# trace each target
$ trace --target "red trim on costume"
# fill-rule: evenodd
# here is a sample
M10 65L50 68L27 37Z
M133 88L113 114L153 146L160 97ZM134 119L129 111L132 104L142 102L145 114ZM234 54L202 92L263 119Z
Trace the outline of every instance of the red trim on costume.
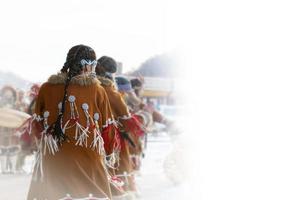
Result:
M120 142L120 136L119 131L116 125L114 124L109 124L108 126L103 128L102 133L102 135L101 133L104 143L104 148L107 154L107 155L112 153L115 150L120 150L121 147ZM110 138L110 134L108 134L112 131L113 131L112 136L113 134L113 138Z
M139 116L135 115L132 115L131 118L124 120L125 124L126 122L126 127L125 127L127 130L128 131L135 134L139 136L143 136L145 132L143 125L140 121Z

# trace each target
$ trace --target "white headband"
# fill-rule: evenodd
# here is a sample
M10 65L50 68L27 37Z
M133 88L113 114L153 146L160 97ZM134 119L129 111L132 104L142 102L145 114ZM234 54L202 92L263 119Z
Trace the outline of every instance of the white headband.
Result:
M90 61L92 60L88 60L82 59L80 62L82 66L88 65L95 66L97 65L97 61L96 60Z

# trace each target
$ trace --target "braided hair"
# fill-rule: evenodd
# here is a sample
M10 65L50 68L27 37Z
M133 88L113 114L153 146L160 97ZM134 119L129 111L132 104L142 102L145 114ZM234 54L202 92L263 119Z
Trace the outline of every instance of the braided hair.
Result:
M65 64L64 65L61 70L62 73L66 73L67 75L64 88L64 94L63 96L61 109L56 121L53 125L53 136L57 139L59 143L68 139L66 135L63 132L61 126L63 117L65 110L65 103L67 99L67 90L69 86L71 80L74 76L79 75L82 71L84 66L83 66L81 61L84 59L85 60L93 61L96 60L96 55L94 50L90 47L83 45L76 45L70 49L67 55Z

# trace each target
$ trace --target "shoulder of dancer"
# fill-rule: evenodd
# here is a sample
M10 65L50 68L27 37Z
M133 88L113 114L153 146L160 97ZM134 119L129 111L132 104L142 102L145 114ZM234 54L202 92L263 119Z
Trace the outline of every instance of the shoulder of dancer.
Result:
M74 84L82 86L99 85L100 83L97 78L93 76L90 74L81 74L76 76L71 79L70 84ZM67 74L65 73L59 73L50 76L47 81L48 84L65 84L67 78Z

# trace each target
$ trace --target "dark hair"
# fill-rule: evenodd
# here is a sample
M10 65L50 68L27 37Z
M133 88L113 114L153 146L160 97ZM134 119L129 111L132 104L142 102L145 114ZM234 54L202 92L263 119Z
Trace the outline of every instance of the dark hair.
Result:
M133 89L134 88L135 89L139 87L139 88L142 87L142 81L137 78L132 79L130 81Z
M134 78L130 80L132 88L134 89L135 94L139 97L140 96L139 93L142 88L143 84L142 81L137 78Z
M61 142L67 139L67 137L63 132L61 127L61 123L65 110L65 103L67 99L67 90L69 86L69 84L72 78L77 75L80 74L83 68L81 61L83 59L88 60L92 60L90 61L96 60L96 56L95 52L91 47L83 45L76 45L69 50L64 65L61 70L62 73L67 73L67 78L65 82L64 93L63 97L61 110L55 123L53 127L54 135L58 140L58 142Z
M114 73L117 71L117 62L112 58L107 56L103 56L98 59L98 66L96 68L96 73L100 76L105 76L105 72Z

